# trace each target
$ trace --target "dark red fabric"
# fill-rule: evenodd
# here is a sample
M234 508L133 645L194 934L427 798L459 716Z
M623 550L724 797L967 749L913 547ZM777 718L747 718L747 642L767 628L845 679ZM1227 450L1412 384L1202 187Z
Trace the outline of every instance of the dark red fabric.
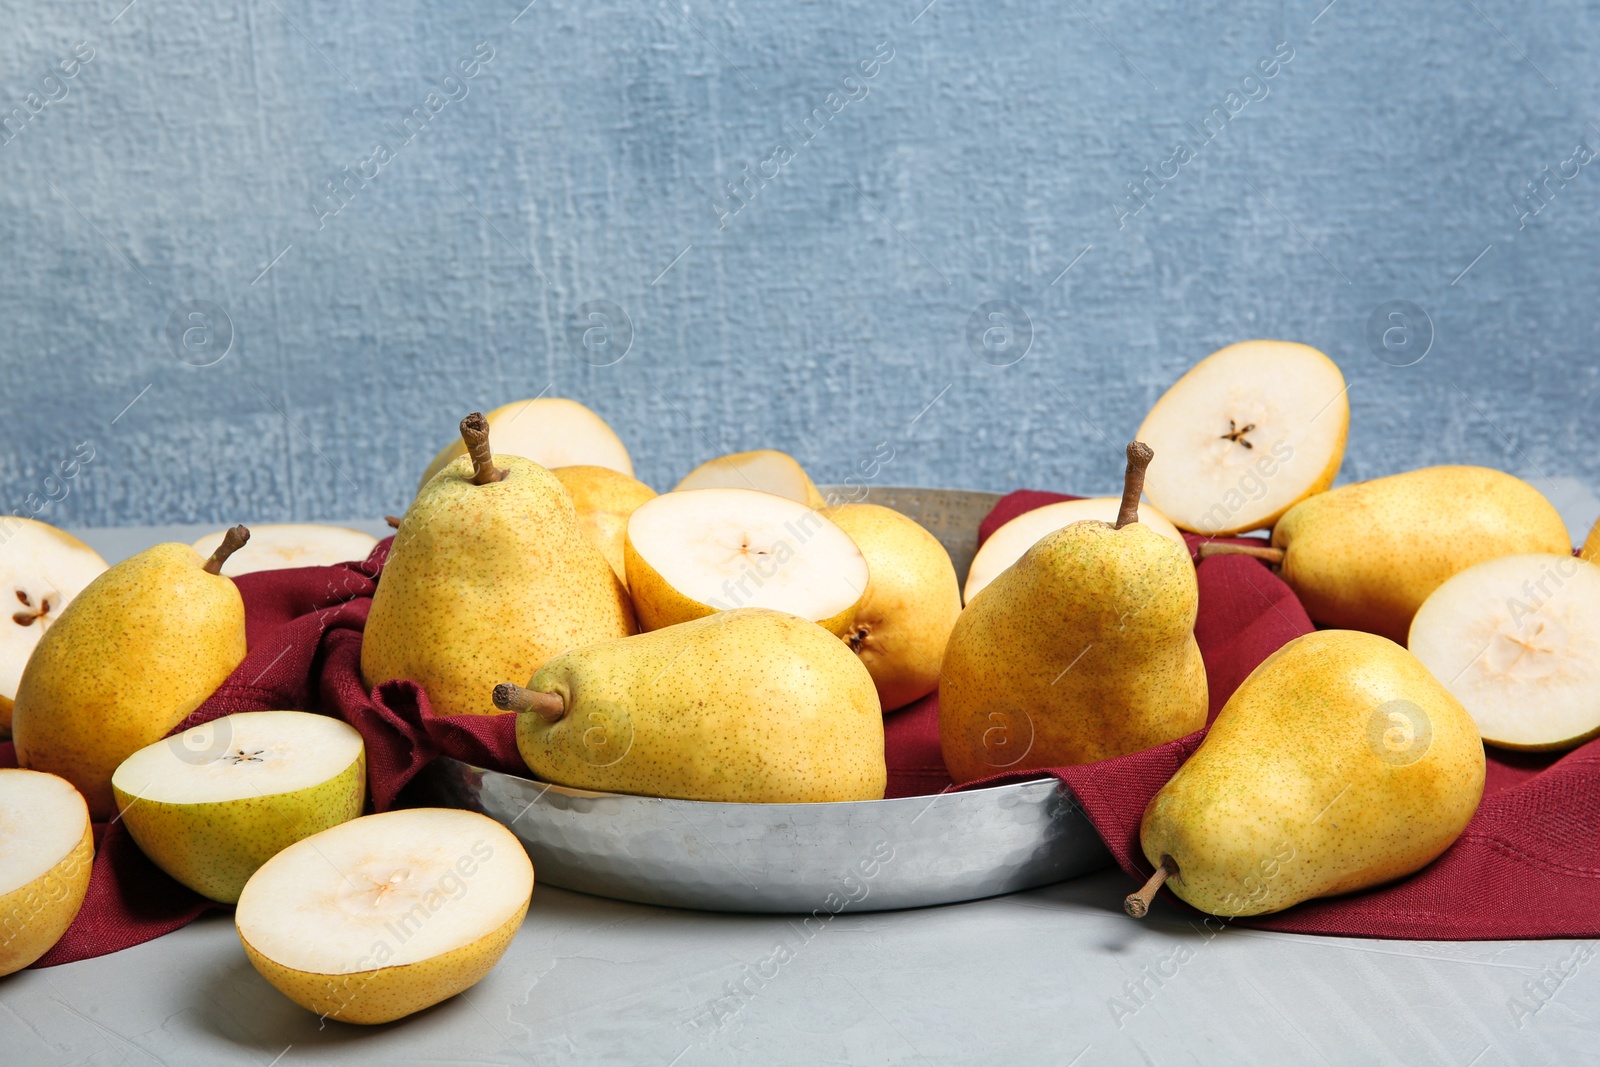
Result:
M1278 915L1237 921L1244 925L1299 932L1401 938L1464 939L1600 935L1600 740L1563 756L1490 753L1486 799L1462 838L1427 870L1387 887L1333 900L1308 902ZM341 716L361 731L366 745L372 807L386 811L415 774L440 753L508 773L526 773L515 748L514 715L437 717L420 686L394 681L368 691L359 674L361 631L390 542L384 540L365 562L260 573L237 579L246 606L249 655L231 677L177 731L238 710L303 709ZM62 941L34 966L48 966L106 954L166 934L218 906L175 883L145 859L119 822L96 827L97 850L86 904ZM1291 591L1266 567L1247 557L1221 555L1200 563L1197 640L1207 667L1212 717L1259 661L1313 626ZM1204 730L1163 746L1100 763L1051 771L1069 787L1123 869L1141 880L1149 873L1138 846L1138 822L1149 799L1200 744ZM885 716L888 797L927 795L952 787L938 744L938 705L936 693ZM1006 521L1033 508L1072 497L1024 490L1004 497L980 527L980 542ZM0 744L0 766L16 765L11 744Z

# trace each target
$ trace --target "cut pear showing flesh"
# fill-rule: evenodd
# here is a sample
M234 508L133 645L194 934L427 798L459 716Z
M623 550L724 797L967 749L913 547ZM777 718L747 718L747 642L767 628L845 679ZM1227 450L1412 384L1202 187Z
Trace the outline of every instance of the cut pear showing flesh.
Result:
M695 468L678 483L675 490L719 488L752 489L779 495L815 508L824 506L825 501L807 473L792 456L778 450L757 450L726 455L706 462Z
M1426 600L1411 622L1408 645L1411 650L1469 711L1486 742L1508 748L1541 750L1571 748L1600 732L1600 567L1567 555L1536 553L1499 557L1462 570L1439 586Z
M627 579L642 630L652 630L734 608L765 607L817 622L839 636L846 635L870 579L866 560L853 540L823 515L801 503L766 492L734 487L672 491L638 506L629 519L625 549Z
M366 559L377 542L375 536L350 528L316 524L264 524L250 526L250 540L224 562L221 573L231 577L253 572L314 566L323 566ZM192 546L200 556L209 557L222 542L226 531L217 531L195 540Z
M1121 497L1103 497L1060 502L1044 506L1022 514L1004 524L983 542L971 563L963 593L964 603L971 603L976 595L1044 536L1077 521L1094 520L1114 524L1119 516ZM1174 542L1187 553L1188 549L1180 531L1152 505L1141 503L1138 507L1138 522Z
M10 606L10 621L0 620L0 738L9 736L15 694L25 664L42 635L72 599L107 568L106 562L90 546L47 524L23 517L0 516L0 600Z
M365 761L362 737L351 725L329 716L298 711L263 711L227 715L140 749L117 767L111 782L120 815L141 850L173 878L210 899L233 904L251 875L272 856L297 841L361 815L365 796Z
M561 398L536 398L507 404L490 411L486 416L496 453L523 457L548 469L567 466L590 465L606 467L633 476L633 466L627 449L611 427L592 410L573 400ZM430 464L419 483L418 490L451 462L466 453L466 447L458 437L441 450Z
M447 999L477 983L500 960L527 912L535 874L522 844L503 825L480 814L453 809L417 808L366 816L338 825L286 848L264 864L247 883L236 907L236 927L250 961L265 978L294 1002L323 1017L370 1025L392 1021Z
M1229 345L1201 361L1168 389L1147 415L1136 436L1164 459L1151 467L1145 486L1148 498L1179 528L1210 536L1230 535L1271 526L1291 505L1332 485L1343 459L1350 414L1345 381L1337 365L1316 348L1292 342L1258 340Z
M0 976L11 974L32 964L60 940L81 907L89 882L93 856L93 839L86 802L70 783L54 775L28 770L0 769Z

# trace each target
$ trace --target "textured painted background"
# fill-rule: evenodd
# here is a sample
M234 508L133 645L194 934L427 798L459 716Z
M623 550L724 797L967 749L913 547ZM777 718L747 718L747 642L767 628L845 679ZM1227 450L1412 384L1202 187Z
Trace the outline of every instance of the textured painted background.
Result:
M8 510L49 493L41 518L77 524L373 517L406 504L419 471L470 409L544 391L585 401L609 419L632 448L642 477L663 488L694 463L726 450L768 445L793 451L821 481L841 480L886 441L896 456L879 477L897 484L1085 489L1115 485L1119 450L1149 405L1189 364L1227 342L1262 335L1301 340L1325 349L1345 369L1353 405L1346 479L1443 460L1599 483L1600 6L1506 0L1157 4L1107 0L622 4L614 0L201 0L0 3L0 501ZM632 320L627 356L613 364L574 341L572 318L589 301L612 301ZM1136 215L1128 186L1197 132L1216 106L1231 119ZM1381 358L1366 337L1373 310L1396 299L1423 309L1427 337ZM1023 321L1009 350L973 349L966 326L985 301L1011 301ZM216 364L229 325L209 315L211 347L173 345L168 321L207 300L231 322L231 347ZM95 457L67 485L48 477L88 441ZM428 123L404 143L398 131L414 107ZM1293 58L1262 80L1257 64L1292 49ZM349 179L342 202L325 199L328 183Z

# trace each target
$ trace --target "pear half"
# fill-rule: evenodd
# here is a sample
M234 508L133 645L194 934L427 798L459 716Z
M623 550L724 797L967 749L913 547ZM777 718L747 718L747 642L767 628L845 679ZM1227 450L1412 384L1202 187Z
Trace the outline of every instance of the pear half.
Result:
M778 450L756 450L725 455L706 462L695 468L678 483L674 490L717 488L753 489L782 496L814 508L822 507L826 503L807 473L792 456Z
M490 411L486 417L497 453L523 457L547 468L581 465L598 465L632 476L633 466L627 449L611 427L592 410L573 400L561 398L536 398L512 402ZM456 439L442 449L430 464L419 482L418 491L440 471L467 451L463 441Z
M265 524L250 526L251 539L224 562L221 572L226 577L261 571L329 565L366 559L378 540L371 535L351 528L317 524ZM198 554L206 558L220 546L226 531L217 531L197 539L192 546Z
M65 780L49 773L0 768L0 977L30 966L61 938L79 911L87 891L93 859L93 839L87 806L82 796Z
M298 711L263 711L227 715L140 749L118 767L110 781L122 819L142 851L173 878L208 898L225 903L236 902L247 880L264 862L290 844L360 815L365 797L365 759L362 738L351 725L329 716Z
M1152 468L1145 486L1148 498L1179 528L1210 536L1224 536L1267 527L1296 503L1331 486L1343 459L1349 424L1347 389L1341 370L1318 349L1293 342L1258 340L1228 345L1200 362L1169 388L1149 412L1136 435L1164 459Z
M626 585L623 547L628 519L638 506L658 495L650 487L621 472L600 466L580 465L553 469L551 473L561 482L572 498L580 531L587 540L602 552L618 577Z
M236 927L250 961L268 982L296 1003L324 1017L363 1025L389 1022L443 1001L477 983L500 960L527 912L534 881L534 870L519 840L502 825L482 815L454 809L417 808L367 816L346 822L289 846L265 863L247 883L236 907Z
M738 607L765 607L806 618L843 637L848 631L869 580L868 564L854 541L829 519L803 504L767 492L733 487L673 491L640 505L629 518L625 547L627 581L642 630L652 630Z
M1111 523L1117 521L1121 500L1117 497L1101 497L1055 503L1022 514L1004 524L989 537L979 549L970 565L963 593L964 603L971 603L976 595L1044 536L1075 522L1088 519ZM1188 553L1187 545L1178 529L1152 505L1141 503L1138 507L1138 522L1172 541Z
M1538 553L1507 556L1480 563L1451 577L1430 595L1412 620L1408 641L1410 649L1469 711L1485 741L1508 749L1569 749L1600 733L1600 567L1567 555Z
M88 545L48 524L21 517L0 516L0 599L11 607L10 623L0 621L0 739L10 735L13 703L24 666L43 633L85 587L108 568L106 562Z

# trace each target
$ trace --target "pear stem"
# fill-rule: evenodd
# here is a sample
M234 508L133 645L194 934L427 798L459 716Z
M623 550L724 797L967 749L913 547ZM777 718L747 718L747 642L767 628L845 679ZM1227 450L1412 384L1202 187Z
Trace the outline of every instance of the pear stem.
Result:
M1149 907L1163 883L1178 871L1176 862L1168 855L1163 855L1159 866L1139 891L1126 897L1123 903L1125 912L1131 917L1138 919L1143 918L1148 913Z
M1134 441L1129 443L1126 450L1127 462L1125 473L1125 482L1119 514L1114 528L1119 529L1139 521L1138 507L1143 488L1147 468L1153 457L1153 450L1144 442Z
M473 484L482 485L503 480L507 475L507 471L495 467L489 441L489 425L481 412L472 412L460 422L460 432L474 467Z
M227 559L247 543L251 532L242 523L225 531L222 541L211 556L203 565L203 570L213 575L218 575Z
M494 688L492 699L496 707L504 711L535 714L551 723L559 722L567 714L564 700L557 694L533 690L511 683L501 683Z
M1266 546L1253 546L1216 542L1201 543L1198 549L1198 554L1202 559L1220 555L1242 555L1261 560L1273 566L1281 565L1286 555L1285 549Z
M387 515L384 517L387 525L392 528L398 529L401 523L401 519L399 516L391 515Z

